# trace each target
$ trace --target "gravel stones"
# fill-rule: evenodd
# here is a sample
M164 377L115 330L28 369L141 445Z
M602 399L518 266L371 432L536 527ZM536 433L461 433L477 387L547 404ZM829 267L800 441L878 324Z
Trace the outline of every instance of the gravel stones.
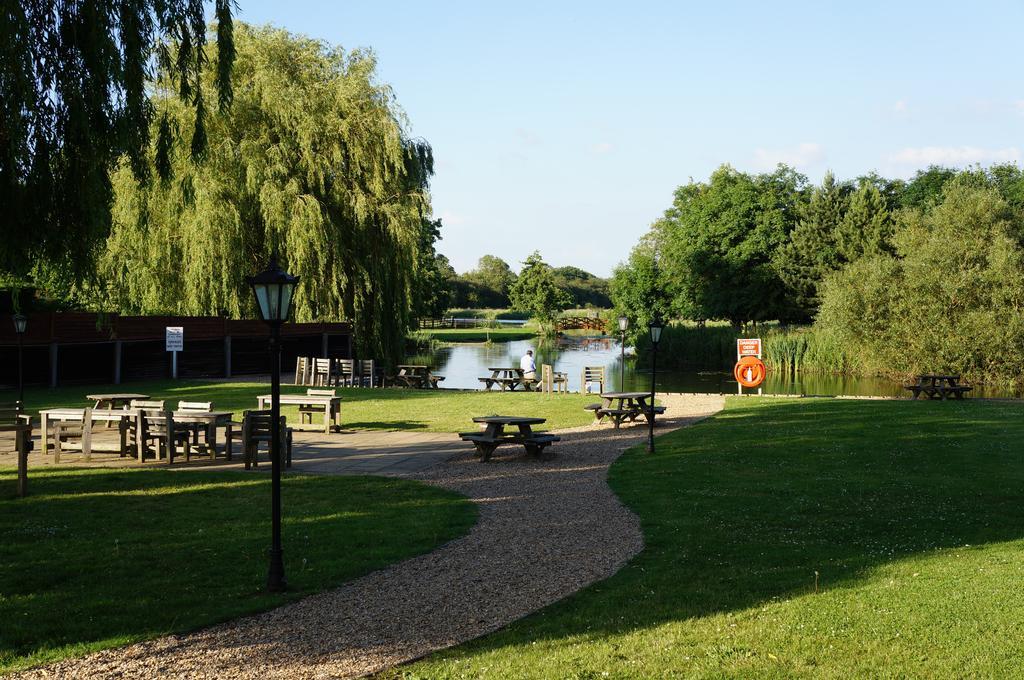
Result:
M646 423L612 429L609 424L559 431L563 441L553 446L554 460L527 458L520 447L500 447L487 465L479 463L469 448L448 462L416 474L414 478L464 494L479 506L479 520L468 534L433 551L277 609L182 636L171 636L32 669L14 677L109 678L346 678L375 672L493 631L612 574L644 547L638 518L620 503L606 483L608 466L627 448L645 440ZM658 433L690 424L721 409L724 399L716 395L658 395L669 411L659 420Z

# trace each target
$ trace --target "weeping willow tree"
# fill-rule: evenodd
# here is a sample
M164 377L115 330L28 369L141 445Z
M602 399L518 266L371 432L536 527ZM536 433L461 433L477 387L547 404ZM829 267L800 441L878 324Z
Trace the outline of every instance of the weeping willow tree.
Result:
M120 310L141 313L254 315L255 309L244 277L262 269L273 251L288 270L302 278L295 299L295 320L352 320L360 356L396 360L408 325L422 221L430 213L428 185L433 163L430 146L407 136L406 122L390 89L375 82L375 58L369 51L345 51L277 29L235 25L234 102L229 110L207 115L207 144L200 160L194 159L190 137L179 133L193 129L195 111L176 98L170 73L161 72L153 85L157 124L173 142L154 149L155 164L166 163L172 171L164 178L140 183L127 160L113 173L113 225L99 264L107 295ZM219 71L211 58L203 77L213 83Z
M123 153L140 177L148 171L145 158L153 116L145 85L157 63L167 75L182 106L192 109L190 139L196 154L203 153L205 112L211 99L227 110L231 100L230 74L233 57L231 0L206 3L201 0L5 0L0 6L0 208L0 269L22 277L35 268L53 276L66 277L69 284L93 279L96 252L109 232L111 192L109 171ZM202 84L198 81L206 65L207 7L213 8L218 22L217 74Z

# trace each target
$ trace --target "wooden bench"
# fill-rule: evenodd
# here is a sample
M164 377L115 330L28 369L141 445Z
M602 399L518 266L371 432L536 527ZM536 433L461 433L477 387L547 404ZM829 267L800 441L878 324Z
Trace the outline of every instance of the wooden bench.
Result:
M545 448L556 442L561 441L559 436L541 433L526 437L515 435L506 435L495 437L479 432L473 433L460 433L460 438L464 441L470 441L474 443L478 454L483 462L488 461L495 449L504 444L511 444L524 446L528 455L539 456L543 453Z
M540 456L549 445L560 440L558 436L545 433L533 433L531 426L544 423L546 419L540 418L508 416L496 416L473 417L474 422L486 426L484 431L460 433L460 439L473 442L482 462L487 462L495 449L504 444L523 445L529 455ZM504 432L506 426L518 427L518 432Z
M945 400L951 396L956 399L963 399L966 393L972 390L971 386L959 384L960 376L932 375L920 375L916 384L905 385L904 389L911 391L914 401L923 394L927 399L938 399Z

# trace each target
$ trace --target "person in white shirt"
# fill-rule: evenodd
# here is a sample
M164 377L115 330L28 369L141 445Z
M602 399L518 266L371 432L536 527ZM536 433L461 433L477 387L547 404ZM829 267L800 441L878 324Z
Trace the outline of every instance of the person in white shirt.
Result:
M532 350L527 350L526 354L521 359L520 365L523 372L523 377L527 379L536 379L536 365L534 359Z

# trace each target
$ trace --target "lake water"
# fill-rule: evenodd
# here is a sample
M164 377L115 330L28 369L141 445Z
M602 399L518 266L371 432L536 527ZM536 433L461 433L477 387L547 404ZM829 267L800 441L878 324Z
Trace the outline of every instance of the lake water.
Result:
M485 343L462 343L442 346L429 353L407 356L408 363L431 365L436 373L445 376L443 386L447 388L478 389L483 386L478 378L490 375L489 367L517 366L527 349L533 349L538 370L542 364L553 364L556 371L568 373L570 392L579 390L582 370L587 366L605 366L609 390L650 390L651 373L647 370L634 371L632 359L627 355L622 378L620 380L621 350L619 342L613 338L572 335L558 341L520 341ZM822 374L803 374L795 376L771 371L762 387L764 393L806 395L909 396L899 383L881 378L862 378ZM738 386L731 374L717 370L658 370L657 391L736 394ZM977 386L970 396L985 397L1009 397L1020 396L1007 391Z

